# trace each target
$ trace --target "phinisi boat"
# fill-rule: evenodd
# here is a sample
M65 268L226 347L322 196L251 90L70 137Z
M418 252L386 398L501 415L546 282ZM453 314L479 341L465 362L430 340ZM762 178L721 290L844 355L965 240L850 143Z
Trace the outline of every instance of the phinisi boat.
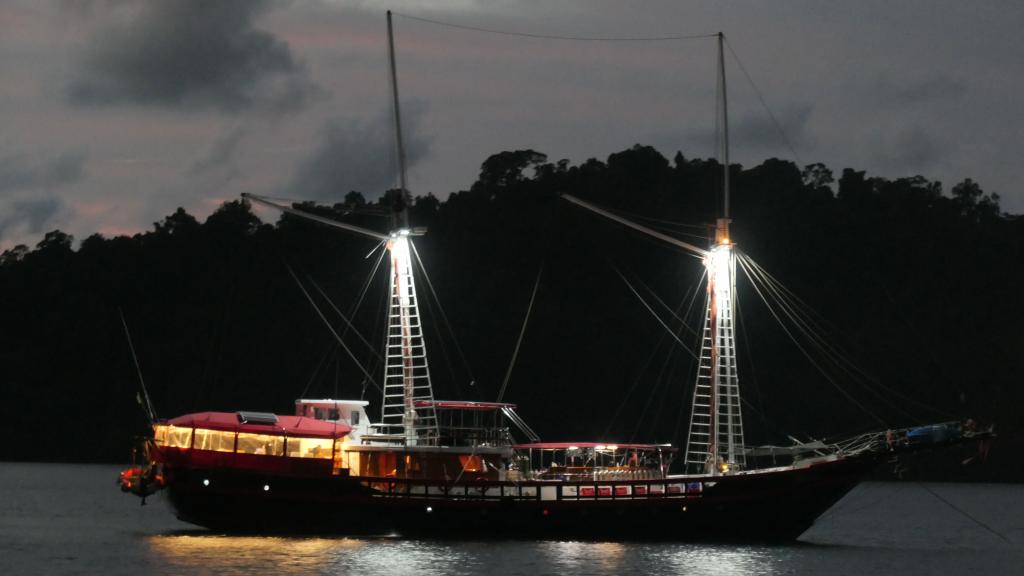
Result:
M879 463L908 452L962 442L986 436L956 422L866 434L835 443L814 442L782 447L751 447L745 444L734 332L735 280L738 252L730 237L727 168L723 208L711 247L701 247L664 235L571 196L566 200L699 255L706 269L707 299L687 444L681 452L670 444L619 444L591 441L542 442L509 403L438 400L434 396L413 271L413 238L422 232L410 226L390 17L388 27L402 202L390 232L382 233L337 221L249 194L249 200L380 241L390 259L390 295L381 404L378 413L363 400L299 399L290 415L248 411L195 413L154 422L142 465L121 473L121 488L145 497L162 489L180 520L222 531L463 536L690 539L695 538L788 540L796 538ZM720 80L724 100L723 37L718 36ZM727 144L723 166L728 167Z

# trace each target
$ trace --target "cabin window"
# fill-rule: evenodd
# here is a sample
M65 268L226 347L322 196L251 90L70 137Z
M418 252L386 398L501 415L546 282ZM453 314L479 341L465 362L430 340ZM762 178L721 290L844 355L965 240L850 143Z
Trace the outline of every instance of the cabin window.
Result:
M181 448L190 448L191 444L192 428L169 426L167 429L167 446Z
M237 442L237 453L263 455L282 456L284 453L284 439L282 436L246 433L238 433Z
M476 455L459 455L459 459L463 469L466 472L479 472L484 470L483 462L480 456Z
M167 426L163 425L154 425L154 441L157 446L165 446L167 442Z
M287 456L301 458L316 458L329 459L332 457L333 439L290 437L287 440Z
M350 414L350 426L359 426L359 418L360 414L358 410L353 410Z
M220 431L201 429L196 429L194 449L222 452L234 452L235 433L231 432Z

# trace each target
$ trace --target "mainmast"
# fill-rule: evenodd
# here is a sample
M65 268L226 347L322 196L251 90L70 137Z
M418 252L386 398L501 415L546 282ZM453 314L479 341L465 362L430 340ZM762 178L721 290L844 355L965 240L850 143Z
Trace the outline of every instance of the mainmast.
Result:
M728 112L724 52L724 35L720 31L718 38L719 89L721 99L721 157L723 170L722 215L716 222L714 244L704 260L708 276L707 300L700 359L692 406L690 429L685 460L687 468L715 475L745 465L743 430L738 378L734 325L735 259L729 230L730 192L729 164Z
M393 228L409 228L408 213L408 208L410 200L407 184L406 158L403 137L397 77L392 18L392 12L387 10L387 28L389 67L389 75L393 105L397 165L399 182L400 208L394 216Z
M401 436L405 445L419 445L432 444L437 441L437 422L433 404L433 394L413 273L408 211L411 201L407 183L406 158L403 138L393 33L392 12L387 11L387 24L389 72L395 124L395 142L399 188L393 218L393 229L386 244L391 256L389 309L385 361L385 372L381 423L385 436Z

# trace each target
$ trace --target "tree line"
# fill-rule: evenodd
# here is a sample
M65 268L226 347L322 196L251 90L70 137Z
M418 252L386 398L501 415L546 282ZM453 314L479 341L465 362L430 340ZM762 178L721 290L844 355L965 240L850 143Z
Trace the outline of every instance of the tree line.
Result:
M379 407L379 393L355 360L379 380L386 280L382 270L371 276L379 251L373 241L289 216L260 219L245 200L225 203L202 222L181 208L135 236L88 236L76 248L71 237L55 229L33 248L19 246L0 254L0 362L3 378L0 418L13 434L0 450L6 460L119 461L127 457L129 437L146 429L136 398L139 383L117 311L127 318L153 403L161 418L202 410L291 411L294 398L303 397L364 397ZM428 230L414 241L429 276L417 278L436 397L494 400L504 378L536 280L540 284L506 397L546 440L668 441L684 446L694 376L693 359L650 314L652 308L683 342L693 342L703 298L700 261L578 209L559 197L571 193L693 243L707 242L720 211L722 166L714 160L665 157L652 147L639 146L576 165L528 149L489 156L472 186L441 199L431 195L416 197L409 208L412 224ZM999 199L968 179L948 189L922 177L885 179L857 171L769 159L754 167L731 166L733 240L820 318L858 373L843 382L828 379L790 343L748 281L740 280L740 378L748 443L786 442L786 435L816 439L873 428L968 417L999 424L1005 432L986 475L1022 478L1022 465L1008 457L1019 440L1024 308L1021 299L1024 219L1000 212ZM396 191L372 200L353 190L334 204L302 204L308 210L384 232L390 225ZM293 271L354 352L355 361L340 348L298 286Z

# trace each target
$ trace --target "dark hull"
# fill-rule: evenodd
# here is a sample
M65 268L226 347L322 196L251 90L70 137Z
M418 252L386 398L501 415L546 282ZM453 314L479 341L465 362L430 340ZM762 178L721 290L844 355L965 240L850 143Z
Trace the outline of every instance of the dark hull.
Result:
M684 479L701 483L700 493L688 494L617 497L579 497L542 500L538 492L543 483L502 484L506 487L532 485L538 488L537 498L465 498L459 488L446 495L387 495L365 486L363 481L349 477L299 478L230 469L167 469L169 499L181 520L219 531L277 533L393 534L423 537L496 537L596 539L699 539L783 541L796 539L827 509L853 488L871 467L867 460L846 459L808 467L729 476ZM644 482L602 482L612 488Z

